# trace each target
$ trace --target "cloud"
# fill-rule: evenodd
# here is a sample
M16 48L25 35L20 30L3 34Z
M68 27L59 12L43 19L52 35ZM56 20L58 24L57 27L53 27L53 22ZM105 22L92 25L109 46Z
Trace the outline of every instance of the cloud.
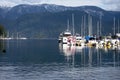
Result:
M56 4L70 6L75 6L88 5L99 5L100 3L99 4L100 0L43 0L44 4L46 2L47 3Z
M11 6L16 5L16 3L10 1L2 0L0 2L0 6L6 6L10 7Z
M101 0L1 0L4 1L11 2L15 4L41 4L43 3L56 4L69 6L75 6L88 5L98 5Z
M120 11L120 0L102 0L103 3L108 10L115 10Z

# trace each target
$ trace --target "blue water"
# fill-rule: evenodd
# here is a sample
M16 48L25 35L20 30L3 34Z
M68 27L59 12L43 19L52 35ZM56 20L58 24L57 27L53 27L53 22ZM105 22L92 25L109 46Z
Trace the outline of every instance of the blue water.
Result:
M120 49L116 48L107 49L103 48L98 48L78 47L71 47L64 45L58 44L57 40L8 40L4 41L0 41L0 80L120 80Z

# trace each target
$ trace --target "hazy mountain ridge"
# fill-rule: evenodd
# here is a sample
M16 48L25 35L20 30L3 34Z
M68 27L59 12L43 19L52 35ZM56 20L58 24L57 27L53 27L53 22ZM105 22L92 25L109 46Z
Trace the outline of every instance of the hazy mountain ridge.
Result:
M88 13L97 13L104 12L104 10L98 7L94 6L88 6L74 7L68 7L51 4L47 4L37 5L33 5L21 4L23 5L19 5L9 8L8 10L7 8L5 9L4 7L3 11L1 11L0 15L1 14L3 14L2 12L5 12L4 15L6 15L6 18L15 18L15 19L20 16L26 14L36 13L43 12L54 12L52 13L58 12L70 10L71 11L77 10L82 11L84 11ZM2 9L1 7L0 9Z
M3 8L0 8L0 23L5 25L7 30L11 31L9 32L15 32L13 33L19 32L19 33L28 37L38 37L36 38L43 37L58 37L59 33L65 30L66 29L67 19L70 19L70 24L71 22L71 14L74 13L75 17L75 26L76 32L79 32L80 30L80 28L82 16L86 15L86 21L89 13L93 18L93 27L97 28L96 27L96 21L98 21L101 14L102 18L102 22L103 28L104 26L103 32L107 32L106 31L110 32L113 30L111 29L113 26L113 17L117 17L115 18L120 19L120 12L111 11L107 11L95 6L90 6L72 7L68 7L51 4L34 5L30 5L22 4L24 5L20 5L12 7L7 9ZM72 26L72 24L69 25ZM86 25L87 27L87 24Z

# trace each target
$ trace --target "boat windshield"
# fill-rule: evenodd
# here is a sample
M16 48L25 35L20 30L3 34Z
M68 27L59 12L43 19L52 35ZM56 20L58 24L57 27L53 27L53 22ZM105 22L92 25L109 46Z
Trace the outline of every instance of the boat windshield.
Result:
M67 36L71 36L71 34L64 34L62 35L66 37Z
M69 32L65 32L64 31L63 36L71 36L71 33Z

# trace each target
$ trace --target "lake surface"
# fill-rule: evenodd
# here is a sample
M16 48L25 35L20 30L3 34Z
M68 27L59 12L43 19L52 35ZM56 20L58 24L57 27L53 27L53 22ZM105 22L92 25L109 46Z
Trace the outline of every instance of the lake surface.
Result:
M76 47L72 46L72 47L60 44L58 44L57 40L8 40L5 41L0 41L0 80L120 80L120 49L116 48L109 48L111 49L103 48L96 48L80 47Z

